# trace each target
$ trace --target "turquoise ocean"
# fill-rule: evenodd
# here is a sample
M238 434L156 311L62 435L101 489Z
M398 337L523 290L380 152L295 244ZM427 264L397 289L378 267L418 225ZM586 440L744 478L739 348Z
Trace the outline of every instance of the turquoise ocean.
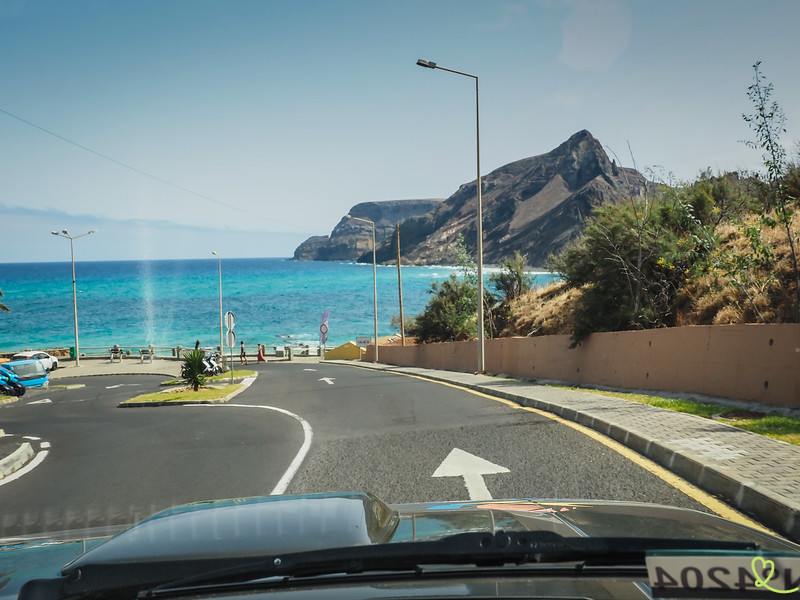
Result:
M215 259L179 260L76 262L76 275L79 339L82 353L100 352L117 343L121 346L192 347L197 339L205 347L219 345L219 262ZM257 344L276 346L307 344L314 347L320 344L320 325L324 311L329 311L327 347L334 347L360 336L373 336L373 265L348 262L293 261L279 258L222 259L222 309L234 313L237 347L240 340L254 353ZM2 301L12 312L0 312L0 352L74 346L73 308L71 263L0 263L0 288L4 294ZM445 266L403 266L401 272L404 316L413 316L422 312L428 301L432 282L444 280L458 269ZM393 315L400 315L397 266L377 266L378 336L397 334L391 323ZM548 283L553 275L537 274L536 284Z

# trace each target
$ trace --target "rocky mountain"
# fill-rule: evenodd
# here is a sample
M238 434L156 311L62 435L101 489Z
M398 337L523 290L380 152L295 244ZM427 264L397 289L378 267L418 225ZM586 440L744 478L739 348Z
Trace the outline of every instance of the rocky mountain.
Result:
M333 230L329 236L313 236L301 244L294 252L293 260L356 260L368 253L368 262L372 261L372 227L367 223L343 217ZM396 224L405 222L409 219L429 213L442 203L444 199L421 199L419 200L402 200L360 203L352 207L349 213L351 216L370 220L375 223L376 244L380 246L395 234Z
M643 195L647 181L635 170L618 166L610 160L599 141L584 129L550 152L510 163L482 177L483 255L485 264L497 264L517 251L525 255L530 266L544 266L549 254L556 253L581 233L585 220L596 207ZM404 264L454 264L460 233L472 257L476 255L477 242L476 227L477 181L463 185L447 200L415 201L420 212L415 215L409 209L404 220L384 217L394 210L393 203L364 203L352 208L351 214L376 221L377 260L383 264L396 261L395 223L400 222L401 259ZM371 263L371 229L369 225L343 218L329 237L311 238L298 248L294 258L314 258L318 260L354 260Z

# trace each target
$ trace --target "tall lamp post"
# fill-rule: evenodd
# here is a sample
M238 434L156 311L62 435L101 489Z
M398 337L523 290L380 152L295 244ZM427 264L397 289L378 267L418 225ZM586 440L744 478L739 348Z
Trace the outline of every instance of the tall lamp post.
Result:
M219 289L219 316L220 320L219 333L219 351L222 356L223 352L223 323L222 300L222 288L221 265L221 256L216 252L212 250L212 254L218 258Z
M375 233L375 223L372 221L367 219L355 217L349 214L346 217L346 218L370 224L372 229L373 272L373 299L374 321L374 347L373 363L378 363L378 337L377 314L377 291L376 268L376 256Z
M76 288L74 249L73 240L95 233L98 230L91 230L83 234L75 236L70 235L66 228L60 232L51 230L51 234L68 239L70 243L72 274L73 308L74 316L75 351L75 366L80 367L80 358L77 309Z
M482 200L481 195L482 191L480 163L480 137L479 114L479 97L478 76L442 67L431 61L419 58L416 64L422 67L441 70L472 78L475 82L476 128L477 179L477 259L478 283L478 373L485 372L484 347L484 300L483 277L483 245L482 222Z

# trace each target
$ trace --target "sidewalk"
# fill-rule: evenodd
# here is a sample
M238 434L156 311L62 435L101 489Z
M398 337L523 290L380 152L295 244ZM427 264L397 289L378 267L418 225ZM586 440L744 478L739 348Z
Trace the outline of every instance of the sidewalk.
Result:
M558 415L603 433L668 469L709 493L713 494L791 540L800 541L800 447L748 432L717 421L587 392L558 389L534 383L481 375L350 361L329 361L338 364L411 374L464 387ZM181 362L155 359L152 364L123 359L123 363L111 363L107 360L84 360L80 367L64 367L51 374L52 379L103 374L150 373L177 377ZM0 439L0 457L11 447ZM2 467L8 457L0 460L0 481L3 475Z

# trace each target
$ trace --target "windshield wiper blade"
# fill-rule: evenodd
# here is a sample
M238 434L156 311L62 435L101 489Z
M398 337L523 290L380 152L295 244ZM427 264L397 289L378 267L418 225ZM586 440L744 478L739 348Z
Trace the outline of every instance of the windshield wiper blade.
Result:
M278 582L293 578L335 574L350 574L374 571L418 571L425 565L474 565L480 567L494 567L512 564L579 562L585 565L644 565L646 552L657 550L758 550L758 544L751 542L737 542L665 538L603 537L597 538L565 537L550 531L520 532L500 532L495 533L477 532L457 534L433 541L404 542L309 551L264 557L258 560L169 582L140 593L138 598L145 599L168 595L179 588L214 585L270 578Z

